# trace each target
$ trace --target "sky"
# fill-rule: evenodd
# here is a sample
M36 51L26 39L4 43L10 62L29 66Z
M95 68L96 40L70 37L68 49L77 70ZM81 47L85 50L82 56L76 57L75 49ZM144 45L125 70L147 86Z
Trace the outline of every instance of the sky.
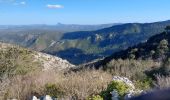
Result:
M169 3L170 5L170 0L0 0L0 25L18 25L39 24L48 24L53 25L58 23L69 24L96 24L117 23L124 23L139 22L143 23L148 22L154 22L159 21L170 20L170 11L169 13L170 8Z

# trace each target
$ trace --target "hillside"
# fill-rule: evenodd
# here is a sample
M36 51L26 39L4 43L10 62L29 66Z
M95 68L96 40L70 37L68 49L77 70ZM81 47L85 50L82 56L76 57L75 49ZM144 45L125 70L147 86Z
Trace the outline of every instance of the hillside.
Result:
M170 24L170 21L163 21L165 22L147 23L142 24L138 23L129 23L127 24L117 25L99 30L95 31L83 31L66 33L63 35L61 40L55 43L48 48L42 51L50 54L55 55L56 55L69 61L75 64L80 64L85 63L91 61L95 59L102 58L110 55L115 52L126 49L130 46L133 46L141 42L145 42L146 40L152 36L157 34L163 32L165 27ZM67 53L70 52L72 53Z
M107 57L102 60L100 60L87 64L87 66L90 65L88 66L93 66L93 65L97 67L104 66L106 65L113 60L120 59L127 60L125 59L142 60L153 60L157 62L161 62L165 60L166 58L170 56L169 53L170 55L170 44L169 46L170 42L170 31L168 30L165 31L159 34L153 36L149 38L146 42L137 44L137 45L127 48L129 49L124 50L114 53L111 55Z
M71 64L67 61L60 58L56 57L46 54L34 51L27 49L14 45L4 43L0 43L0 76L1 78L7 75L7 76L11 76L21 74L25 74L29 72L40 70L51 70L49 69L58 70L63 70L68 69L73 67L75 66Z
M61 23L54 25L0 25L0 41L17 44L22 46L32 48L39 51L43 50L48 47L49 47L50 44L54 42L52 41L59 41L63 34L67 32L82 31L89 31L96 30L104 28L113 26L118 24L110 24L92 25L85 25L67 24L59 24Z
M127 87L119 81L123 78L125 82L129 82L133 85L135 89L134 93L141 93L141 91L148 91L155 88L163 88L167 86L169 87L168 83L164 85L159 81L165 82L170 77L166 77L154 76L158 68L161 76L165 72L170 73L169 69L166 69L166 67L162 66L160 62L156 62L157 60L164 59L164 55L168 55L169 51L169 43L170 33L168 28L165 32L152 36L145 42L116 53L100 61L92 62L90 67L94 67L98 68L101 67L101 70L91 69L87 69L88 67L82 70L80 69L84 67L76 67L65 60L50 55L27 49L14 45L4 43L0 43L0 88L0 99L5 100L9 98L16 98L20 100L30 100L34 96L41 98L41 96L48 94L53 97L61 99L86 99L97 98L97 100L101 99L110 100L112 96L110 93L114 90L112 89L119 91L119 89L126 94L126 90L121 90ZM74 70L64 70L70 68ZM127 81L128 78L133 81ZM153 55L150 56L149 52ZM163 71L159 69L164 69ZM124 96L122 94L122 99ZM113 80L116 79L117 81ZM155 52L150 51L155 51Z

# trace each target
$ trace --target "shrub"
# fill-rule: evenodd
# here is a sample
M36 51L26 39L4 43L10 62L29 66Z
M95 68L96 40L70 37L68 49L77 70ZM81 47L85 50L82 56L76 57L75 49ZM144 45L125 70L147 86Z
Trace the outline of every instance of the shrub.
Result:
M123 76L131 79L132 80L141 80L146 79L146 76L145 71L152 70L152 68L156 68L160 67L160 64L158 63L156 63L152 60L137 60L127 59L125 60L119 59L117 60L113 60L108 63L104 68L104 70L108 71L109 72L114 75L121 76Z
M161 40L157 48L156 53L156 57L160 57L162 60L166 57L164 56L169 50L168 44L169 45L167 40L166 39L162 39L164 40Z
M107 100L111 100L112 95L111 94L112 91L115 90L117 91L121 99L122 98L126 95L125 94L130 90L130 87L124 83L120 81L112 81L108 86L106 90L107 91L102 91L101 94L102 97Z
M104 100L100 95L97 95L93 96L87 99L88 100Z
M59 97L63 96L64 94L63 90L62 92L61 89L59 87L58 88L56 84L51 84L49 83L45 85L45 94L48 95L49 95L56 98Z
M98 94L102 91L107 88L108 82L109 84L112 80L112 75L102 71L98 70L99 71L95 70L85 70L81 71L74 73L67 74L62 82L59 82L60 85L59 86L64 90L67 95L75 98L76 99L85 99L92 95L97 94Z
M30 72L40 69L40 64L38 62L34 62L32 61L33 59L33 52L29 50L23 48L15 47L8 47L4 49L0 49L0 77L7 76L11 77L15 75L24 75L28 73L29 72Z
M108 84L112 81L112 75L107 73L100 70L84 70L76 73L72 72L68 73L64 73L61 71L57 71L57 72L48 70L50 71L36 72L37 73L34 72L29 74L16 76L11 79L10 78L10 83L6 85L0 84L0 97L1 95L3 99L4 98L3 96L9 97L7 99L11 98L15 98L19 100L30 100L33 95L37 96L37 97L49 94L49 95L60 98L63 98L67 100L84 100L91 96L96 94L100 94L100 92L105 90L106 89ZM96 97L92 97L94 98L98 98L98 96ZM1 89L4 89L2 92ZM4 87L5 85L5 88L1 88Z
M138 80L134 82L136 88L140 89L141 90L149 90L151 87L153 82L151 78L147 78L143 80Z
M156 82L155 87L160 89L169 88L170 88L170 77L168 76L164 76L156 75Z
M161 74L166 75L170 75L170 58L168 56L163 62L162 67L160 71L161 71Z

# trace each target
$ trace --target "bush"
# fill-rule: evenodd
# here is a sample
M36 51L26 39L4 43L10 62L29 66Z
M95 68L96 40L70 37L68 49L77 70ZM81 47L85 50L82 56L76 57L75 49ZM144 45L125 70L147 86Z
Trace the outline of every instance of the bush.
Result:
M156 63L152 60L137 60L127 59L125 60L120 59L116 60L113 60L108 63L104 68L104 70L108 71L109 72L114 75L127 77L128 78L132 80L142 80L146 78L146 76L145 72L151 70L153 69L151 68L156 68L160 67L159 63Z
M31 51L23 48L17 47L8 47L4 49L0 49L0 77L8 76L10 77L16 75L24 75L28 73L28 72L32 72L33 71L38 70L40 69L40 65L39 62L34 61L33 63L33 61L34 57L33 59L33 54L35 54Z
M124 83L120 81L121 82L117 81L112 81L111 84L109 84L106 90L107 91L102 91L101 94L102 97L107 100L111 100L112 95L111 94L112 91L115 90L117 91L121 99L122 98L126 95L125 94L130 90L130 87Z
M63 96L64 94L63 90L62 92L60 88L55 85L57 84L51 84L49 83L45 85L45 94L48 95L49 95L56 98L59 97Z
M38 97L41 96L48 95L46 94L59 98L57 99L63 98L67 100L84 100L93 95L98 94L99 94L106 89L108 84L112 81L112 75L107 73L100 70L84 70L76 73L72 72L68 73L65 73L61 71L52 71L48 70L50 71L36 72L37 73L34 72L29 74L16 76L14 78L10 79L10 83L6 85L0 84L0 100L5 96L8 97L6 100L10 98L15 98L19 100L31 100L31 97L34 95ZM100 97L97 96L95 97L93 97L93 99L98 98Z
M170 75L170 58L168 56L163 62L162 67L160 71L162 71L160 73L164 75Z
M148 78L147 78L143 80L138 80L133 83L135 83L135 87L141 90L149 90L151 88L153 80L152 82L152 79Z
M159 89L161 89L170 88L170 77L168 76L164 76L156 75L156 82L155 87Z
M97 95L93 96L87 99L88 100L104 100L100 95Z
M157 58L161 58L162 61L165 57L165 53L166 55L169 50L168 43L169 42L165 39L161 40L157 48L156 52L156 56Z

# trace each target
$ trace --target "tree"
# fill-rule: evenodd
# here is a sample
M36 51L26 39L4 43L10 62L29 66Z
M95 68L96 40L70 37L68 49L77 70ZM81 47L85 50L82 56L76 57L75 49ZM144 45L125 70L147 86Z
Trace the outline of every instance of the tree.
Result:
M150 51L150 55L152 58L155 53L155 51L153 50Z
M168 75L169 77L170 73L170 58L168 57L163 61L162 68L162 72L161 73L165 74L163 75Z
M170 26L168 26L164 29L169 32L170 30Z
M165 58L165 54L169 51L168 45L168 41L166 39L162 39L164 40L161 40L157 48L156 53L156 57L163 59Z

